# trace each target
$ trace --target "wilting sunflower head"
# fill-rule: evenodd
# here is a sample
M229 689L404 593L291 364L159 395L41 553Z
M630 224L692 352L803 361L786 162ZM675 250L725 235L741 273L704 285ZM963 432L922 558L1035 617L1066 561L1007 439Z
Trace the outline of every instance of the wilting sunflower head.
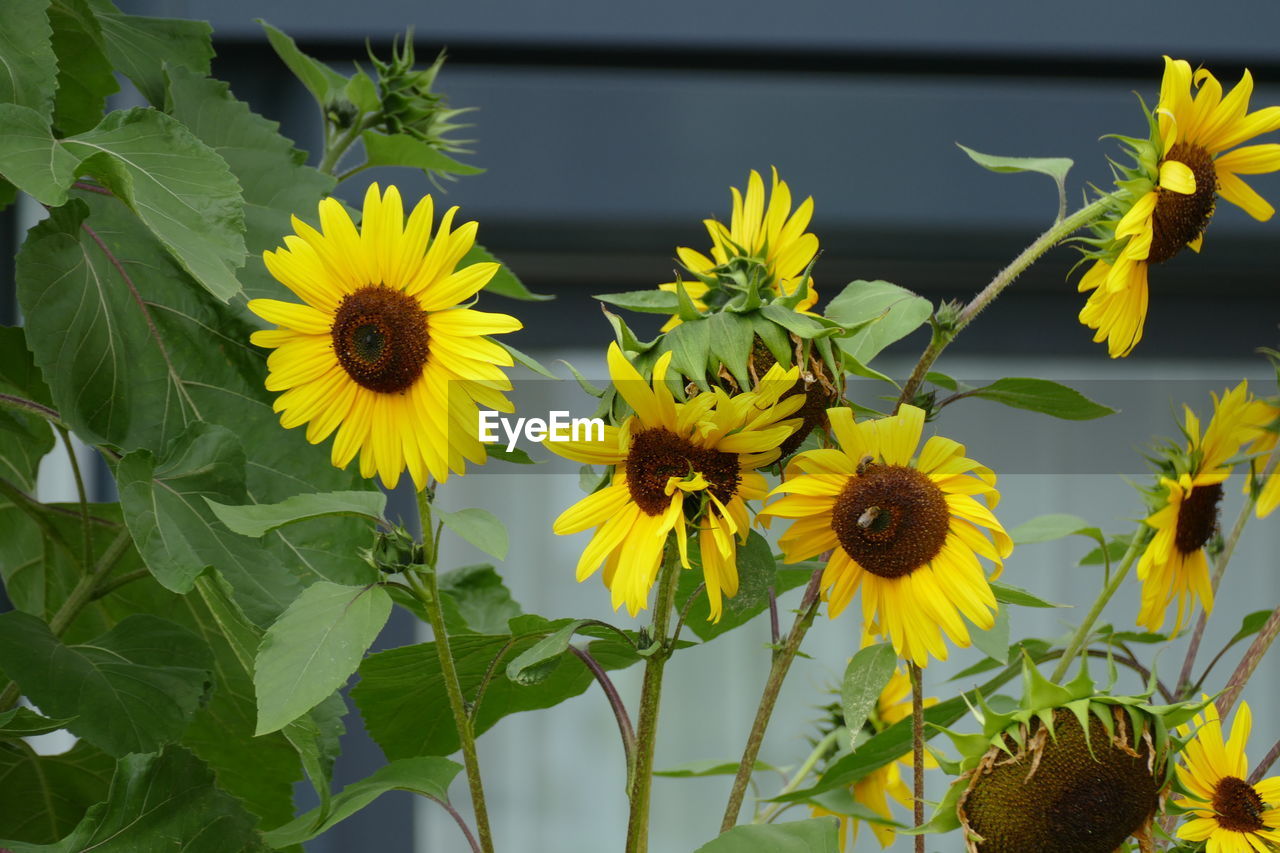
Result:
M263 253L267 269L304 302L253 299L248 309L279 328L253 332L252 343L275 349L268 358L267 390L282 392L273 405L286 429L307 423L306 439L315 445L336 431L331 462L342 469L359 453L361 476L378 476L392 489L406 467L418 489L465 471L465 463L484 464L486 455L475 428L479 405L509 413L513 407L501 392L512 388L501 367L512 365L510 353L484 336L521 329L515 317L463 308L496 273L499 264L486 262L456 268L475 242L476 222L451 227L458 208L449 208L432 234L433 200L425 195L406 221L399 192L393 185L382 195L376 183L368 187L359 231L336 198L319 203L321 231L294 217L295 234L284 237L285 247Z
M998 714L982 703L982 734L964 735L946 731L962 754L959 762L946 762L948 771L959 774L928 828L934 832L963 828L969 853L1114 853L1129 836L1146 837L1169 777L1170 727L1187 720L1201 704L1148 705L1148 696L1115 696L1097 691L1083 665L1079 676L1064 687L1050 683L1024 659L1023 698L1016 710Z
M721 389L701 393L684 402L676 401L667 380L672 353L661 354L654 367L652 381L647 383L614 343L608 351L609 370L616 390L635 412L618 425L606 427L602 441L560 442L546 444L555 453L581 462L614 466L609 484L566 510L553 525L557 535L596 529L577 565L580 582L604 564L604 581L611 590L614 609L625 603L632 616L645 607L672 531L681 564L689 569L688 535L696 531L712 620L720 619L723 595L731 597L737 593L736 542L746 540L751 528L745 501L763 499L768 486L757 470L778 459L778 447L800 422L791 417L804 398L779 399L798 377L798 368L787 371L776 365L753 391L731 396Z
M1118 167L1117 192L1108 198L1108 213L1095 227L1086 258L1094 261L1079 283L1079 290L1091 294L1078 319L1096 332L1094 342L1107 341L1110 357L1127 356L1141 339L1147 309L1149 266L1167 261L1186 247L1198 252L1219 197L1239 206L1256 219L1266 222L1275 210L1239 176L1280 171L1280 146L1269 144L1238 147L1250 139L1280 129L1280 106L1248 112L1254 82L1247 69L1239 83L1224 98L1221 84L1203 67L1193 73L1188 62L1165 57L1165 71L1157 107L1147 114L1149 133L1146 138L1116 137L1127 147L1133 165Z
M1197 598L1207 612L1213 609L1213 591L1209 579L1207 552L1218 534L1219 510L1224 485L1242 448L1263 434L1263 425L1269 415L1268 406L1250 396L1246 381L1218 396L1214 395L1214 412L1202 434L1198 417L1186 406L1184 426L1185 443L1166 446L1156 461L1160 474L1157 486L1146 493L1152 512L1144 522L1155 531L1138 562L1137 575L1143 585L1138 623L1154 633L1162 628L1170 602L1178 602L1173 632L1179 631Z
M818 237L805 231L812 216L813 200L807 197L793 212L791 192L787 184L779 179L776 168L772 172L772 187L766 204L763 180L758 172L751 170L745 196L736 188L731 188L733 205L729 227L714 219L703 220L712 242L709 256L688 247L677 247L677 257L693 278L659 285L660 289L675 293L682 287L698 311L716 310L738 295L755 294L760 300L800 296L792 307L803 312L817 303L818 295L807 272L819 249ZM661 330L666 331L680 324L681 318L674 315Z
M1182 794L1175 799L1174 805L1187 813L1187 818L1177 831L1178 838L1194 842L1207 842L1209 850L1236 853L1275 850L1280 843L1280 775L1253 783L1248 783L1249 769L1245 750L1251 727L1251 713L1247 703L1241 703L1228 739L1224 741L1217 708L1206 699L1203 716L1197 717L1195 735L1181 750L1182 763L1175 769ZM1189 726L1179 730L1185 736L1190 735Z
M784 399L801 395L804 401L795 414L801 419L801 425L780 445L780 458L784 460L797 450L805 440L815 429L824 430L828 428L827 411L841 401L841 392L837 385L840 379L833 376L828 366L816 352L811 351L807 353L799 341L793 340L795 363L803 365L798 381L782 395ZM755 337L750 362L750 374L760 377L767 375L778 362L777 357L760 338Z

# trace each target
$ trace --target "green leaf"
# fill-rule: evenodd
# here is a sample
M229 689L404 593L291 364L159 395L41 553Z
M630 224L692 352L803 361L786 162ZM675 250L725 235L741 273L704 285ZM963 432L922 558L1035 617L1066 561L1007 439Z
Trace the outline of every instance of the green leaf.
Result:
M46 11L50 0L6 0L0 7L0 63L4 73L0 73L0 104L15 104L29 108L47 120L52 112L58 71L57 60L51 44L52 32Z
M1096 538L1100 538L1100 533L1095 536L1094 532L1098 529L1093 527L1085 519L1069 514L1048 514L1035 517L1013 528L1009 533L1014 543L1020 545L1053 541L1077 534L1087 535Z
M391 599L380 586L348 587L321 581L307 588L266 632L256 658L254 676L259 712L256 736L276 731L306 713L344 685L380 632L390 615Z
M1009 618L1010 612L1008 607L1002 607L997 610L993 627L987 630L972 630L971 635L973 644L977 649L1002 665L1007 664L1009 659L1010 627Z
M343 89L345 97L362 112L375 112L380 109L381 103L376 86L372 78L362 70L358 70L348 81Z
M840 824L834 817L822 817L792 822L747 825L735 827L712 841L698 848L694 853L839 853L840 847L838 832Z
M1080 560L1079 565L1103 565L1109 562L1113 564L1122 559L1130 544L1127 537L1118 537L1108 541L1106 547L1106 556L1101 547L1093 549Z
M207 566L213 565L234 587L237 601L254 622L266 625L294 599L302 586L273 554L220 525L210 508L210 499L238 505L247 499L244 488L245 453L234 435L226 428L197 421L183 433L160 461L146 450L129 453L118 464L116 478L130 532L151 573L169 590L186 594Z
M593 295L596 300L635 312L666 314L675 315L679 309L678 296L673 292L654 289L627 292Z
M67 728L116 757L132 752L152 752L179 738L207 691L212 663L210 651L199 637L171 622L149 615L133 615L87 645L65 645L57 639L43 621L17 611L0 615L0 668L22 687L23 693L48 714L75 718Z
M1059 196L1059 220L1065 213L1066 176L1073 165L1073 160L1067 158L1019 157L1005 157L983 154L958 143L956 145L977 164L993 172L1003 173L1035 172L1047 175L1053 179L1057 187Z
M529 465L538 464L538 460L534 460L526 451L516 448L509 450L504 446L498 443L484 443L486 456L513 464Z
M4 839L0 843L15 853L80 853L91 850L95 853L163 853L180 848L185 853L247 853L266 849L253 829L253 820L237 800L217 789L212 771L186 750L170 746L161 754L127 755L119 761L106 801L90 809L69 836L53 844L30 844Z
M515 363L520 364L531 371L549 379L556 380L561 379L550 371L537 360L504 341L490 338L491 341L497 344L511 354Z
M113 11L98 14L107 54L113 67L128 77L152 106L161 109L165 103L166 69L185 68L201 76L208 75L214 53L211 42L211 27L206 21L149 17L121 14Z
M408 134L385 134L372 130L366 130L361 135L365 150L367 165L372 167L385 166L401 166L421 169L429 174L433 172L444 174L463 175L480 174L486 170L461 163L426 142Z
M802 338L810 339L824 335L836 334L841 331L837 325L825 325L812 317L799 313L792 309L779 304L773 303L762 307L760 311L761 315L781 327Z
M750 386L750 377L748 373L748 365L754 342L754 333L751 322L747 318L732 312L723 312L712 315L706 322L709 334L709 344L711 353L727 368L743 389Z
M558 663L560 658L568 649L574 634L590 620L575 620L540 640L509 662L506 668L507 678L520 685L531 685L544 681Z
M58 68L57 89L53 114L53 124L63 136L83 132L95 126L101 119L107 97L119 90L110 61L107 57L101 28L86 0L54 0L49 7L49 21L53 28L52 46L56 55Z
M68 189L73 182L81 159L68 151L53 137L48 118L26 106L0 103L0 126L4 127L4 133L0 135L0 172L8 181L43 204L56 207L66 203Z
M999 582L992 581L990 585L997 601L1004 603L1037 608L1057 608L1070 606L1050 602L1040 598L1025 590Z
M348 82L347 78L320 61L306 55L298 48L294 39L261 19L255 19L263 28L272 47L280 58L312 95L323 110L331 104L335 92L345 91Z
M25 842L39 844L54 842L71 832L92 805L105 799L116 764L115 760L81 739L69 751L55 755L39 755L24 744L0 743L0 777L4 782L5 796L0 797L0 833Z
M506 559L509 545L506 528L500 520L487 510L472 508L448 512L433 506L433 514L451 531L480 550L500 560Z
M24 707L18 707L5 712L0 712L0 739L22 738L44 734L65 728L75 718L49 719Z
M484 288L485 292L523 301L546 301L554 299L554 295L532 293L513 272L486 249L477 242L462 258L457 267L462 269L475 263L492 262L500 264L498 271Z
M896 666L896 657L891 644L883 643L861 649L851 659L846 669L841 686L841 707L846 727L851 732L860 732L869 715L875 710L881 693L892 677Z
M438 578L439 591L456 605L458 616L468 630L483 634L500 634L507 631L509 621L522 614L521 607L513 598L494 568L489 565L471 565L441 573Z
M874 321L852 336L835 338L836 344L846 353L862 364L868 364L887 346L915 331L928 320L932 313L932 305L928 300L896 285L881 280L869 281L858 280L850 283L827 306L824 312L825 316L845 326L856 326L870 321Z
M366 806L386 791L399 790L413 792L442 803L448 801L447 793L449 785L462 768L455 762L440 757L423 757L396 760L380 768L367 778L347 786L333 800L331 811L326 818L317 810L313 810L280 827L265 834L266 841L277 849L307 841L320 835Z
M707 375L711 369L711 355L710 322L706 319L683 322L667 333L662 341L672 353L672 364L675 370L697 383L700 387L707 388Z
M1268 609L1252 612L1243 618L1240 630L1229 640L1229 646L1233 645L1256 634L1260 631L1272 614L1273 610Z
M235 272L245 261L243 200L239 184L223 159L176 119L154 110L138 109L110 112L95 129L63 140L62 146L81 161L83 167L135 211L184 268L213 295L224 302L241 290Z
M686 763L662 770L654 771L654 775L672 778L698 778L721 775L735 775L739 767L740 762L734 761L700 760ZM781 772L777 767L761 761L756 761L753 767L753 772L767 771L772 772Z
M1070 420L1089 420L1113 414L1116 410L1092 401L1079 392L1062 384L1043 379L1011 377L997 380L989 385L966 392L966 396L970 396L995 401L1011 407L1044 413L1054 417Z
M751 531L746 543L737 546L737 567L739 579L738 595L722 598L722 615L718 622L710 622L710 605L705 592L699 591L696 598L689 604L689 599L703 582L700 557L693 555L695 571L681 572L678 580L677 603L682 610L687 606L686 627L705 642L747 623L768 608L769 590L773 586L776 595L780 595L787 590L807 582L809 571L778 571L769 543L757 531Z
M53 429L46 419L0 403L0 476L27 493L34 494L40 460L53 449L55 442ZM48 391L26 346L23 329L15 327L0 327L0 394L8 394L48 406Z
M206 499L215 516L230 530L244 536L255 538L289 524L320 518L338 516L353 517L379 524L385 524L383 517L387 498L381 491L342 491L316 494L301 494L273 504L227 505Z

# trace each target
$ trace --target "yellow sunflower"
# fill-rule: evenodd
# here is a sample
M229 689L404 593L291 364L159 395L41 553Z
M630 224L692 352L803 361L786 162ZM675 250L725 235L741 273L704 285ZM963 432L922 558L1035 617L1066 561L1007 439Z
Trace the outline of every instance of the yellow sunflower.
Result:
M903 778L903 771L912 772L914 767L913 754L908 752L895 761L878 768L854 783L850 790L853 800L887 819L892 819L892 812L888 801L890 797L906 809L913 808L913 793ZM891 677L878 698L876 706L865 726L871 734L877 734L911 715L911 688L908 676L900 670ZM811 811L814 817L833 816L840 820L839 839L841 853L856 842L861 822L858 818L814 806ZM882 848L892 844L896 834L893 827L869 821L872 830ZM932 757L926 753L924 767L929 768L938 766ZM932 696L924 699L924 707L931 707L939 701Z
M964 446L940 436L930 437L915 459L924 423L924 411L905 404L895 416L855 423L849 408L829 409L830 427L841 448L802 452L788 467L788 477L773 493L790 493L768 505L761 514L796 519L779 541L788 564L832 551L821 580L831 619L839 615L861 586L863 616L871 631L890 638L897 654L925 667L930 656L944 661L949 653L939 629L961 648L971 644L961 613L982 630L992 627L997 603L977 556L993 561L998 575L1013 543L991 511L999 501L993 471L964 456Z
M1156 494L1161 504L1144 522L1156 531L1137 563L1137 577L1143 583L1138 624L1153 632L1161 630L1169 603L1178 601L1173 633L1178 633L1196 598L1207 611L1213 610L1213 595L1205 547L1217 532L1222 485L1232 472L1230 462L1244 444L1259 437L1264 405L1250 396L1246 381L1218 397L1214 394L1214 413L1202 436L1199 420L1189 407L1185 409L1186 451L1173 460L1170 472L1176 476L1161 476Z
M1260 435L1248 449L1248 454L1255 456L1257 460L1253 463L1255 476L1260 476L1265 470L1269 453L1273 453L1279 437L1275 429L1280 428L1280 408L1270 402L1261 402L1258 408ZM1258 518L1264 518L1271 514L1280 504L1280 469L1276 469L1262 484L1255 507L1255 513ZM1246 493L1252 484L1247 481L1245 485Z
M516 318L459 307L488 283L498 269L497 263L477 263L454 269L475 243L476 222L451 227L458 208L449 208L432 235L433 200L425 195L406 220L398 190L393 185L382 195L373 183L365 196L361 230L356 228L338 200L329 197L319 204L320 232L294 217L295 234L284 237L285 247L263 253L268 271L303 300L302 304L271 299L250 300L249 309L280 328L253 332L252 343L274 349L268 359L267 390L282 392L273 405L286 429L308 423L306 439L316 445L336 431L330 460L342 469L359 453L361 476L378 476L392 489L406 466L419 491L433 478L443 483L451 472L464 473L466 461L482 465L487 457L477 435L478 403L491 410L513 411L502 392L512 388L501 367L513 364L508 352L483 336L521 329Z
M679 262L696 277L682 284L698 310L707 310L703 299L710 287L703 278L712 278L734 258L754 259L763 265L766 271L765 285L776 296L793 294L800 285L806 270L818 252L819 242L814 234L805 232L813 213L813 197L806 198L792 213L790 188L779 178L775 167L772 171L772 186L767 205L762 177L755 169L750 172L745 200L738 188L731 187L733 206L729 228L714 219L703 220L712 241L710 257L690 248L677 247ZM818 295L810 278L806 297L796 306L796 310L805 311L817 303ZM673 316L661 329L665 332L682 323L678 316ZM678 286L673 282L659 285L662 290L675 292Z
M663 353L654 366L652 384L647 383L614 343L606 356L614 386L635 412L619 426L606 426L603 440L547 443L548 449L576 461L614 466L610 484L567 509L554 523L554 532L563 535L596 528L577 565L577 579L582 582L604 564L604 582L610 589L615 610L624 603L632 617L647 605L648 593L657 576L668 534L674 531L682 566L690 568L687 539L690 525L696 530L712 620L721 617L721 595L732 597L737 593L736 538L745 541L751 527L745 501L764 498L768 484L756 470L778 459L778 447L800 422L786 419L805 401L801 395L778 401L798 378L798 367L787 371L776 364L753 391L731 397L720 389L699 394L686 402L676 402L666 381L672 353Z
M1189 819L1178 828L1177 837L1192 842L1207 842L1206 853L1267 853L1280 847L1280 775L1253 784L1247 783L1248 765L1245 749L1251 726L1251 714L1247 703L1242 703L1236 714L1229 739L1224 742L1217 708L1211 702L1196 720L1196 734L1182 749L1183 763L1176 767L1177 777L1188 795L1178 797L1174 803L1190 813ZM1189 727L1181 727L1180 732L1186 737Z
M1168 261L1186 245L1198 252L1219 197L1240 207L1260 222L1270 219L1275 210L1239 176L1280 171L1280 145L1266 144L1236 148L1250 139L1280 129L1280 106L1247 112L1254 82L1247 69L1239 83L1224 98L1221 84L1204 68L1193 72L1188 62L1165 57L1164 75L1150 140L1127 140L1139 165L1123 171L1122 192L1106 221L1099 226L1099 251L1090 253L1096 260L1079 283L1079 291L1092 293L1078 319L1096 332L1094 342L1107 341L1110 357L1127 356L1141 339L1148 305L1148 266Z

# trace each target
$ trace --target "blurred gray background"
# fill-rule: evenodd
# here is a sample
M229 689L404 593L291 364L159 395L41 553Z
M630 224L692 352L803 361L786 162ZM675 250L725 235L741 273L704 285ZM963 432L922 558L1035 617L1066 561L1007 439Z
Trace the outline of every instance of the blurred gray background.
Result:
M318 111L269 47L253 18L261 17L296 37L303 49L340 67L364 58L364 41L386 56L393 36L412 25L423 60L445 45L451 54L437 85L456 106L471 106L475 155L462 158L488 170L448 186L448 201L481 223L480 239L536 291L556 294L555 302L529 304L486 298L482 307L516 313L527 327L509 340L549 364L564 357L599 378L610 330L589 294L650 287L671 278L675 245L705 249L704 217L728 218L728 187L776 164L797 199L813 194L822 255L814 276L825 299L851 279L888 279L936 301L968 298L1052 220L1054 189L1041 175L994 175L971 164L954 142L993 154L1072 157L1071 198L1110 180L1106 160L1118 151L1103 133L1143 134L1135 93L1154 103L1165 53L1207 65L1228 86L1249 66L1258 82L1254 106L1280 104L1280 5L1267 1L1228 4L1076 2L1069 9L1017 2L789 3L654 0L644 3L494 0L469 3L119 0L129 13L208 18L215 28L215 74L314 155L319 144ZM1208 395L1250 375L1262 392L1275 387L1255 347L1279 343L1280 222L1260 224L1223 203L1199 257L1187 252L1154 271L1146 336L1133 357L1113 363L1079 323L1072 250L1055 249L950 349L938 367L962 379L1031 374L1076 383L1123 414L1080 426L972 399L947 410L935 428L1002 473L1000 518L1009 527L1045 512L1072 512L1119 534L1144 512L1127 478L1146 483L1141 453L1155 435L1174 435L1184 400L1207 415ZM592 853L622 849L626 818L622 753L608 706L596 688L554 710L508 717L478 743L498 848L519 853ZM572 568L587 536L553 537L550 520L580 496L575 475L518 473L494 464L441 490L448 506L483 506L506 520L515 546L499 570L526 611L638 624L612 611L598 579L575 585ZM669 669L656 766L739 756L767 668L768 623L758 620L733 635L677 656ZM821 615L787 684L760 757L776 765L794 765L807 754L814 721L858 640L853 610L833 623ZM1023 547L1007 564L1004 580L1077 610L1015 610L1013 635L1057 636L1082 615L1099 583L1099 571L1075 563L1090 546L1083 540ZM403 794L391 794L309 846L314 853L458 851L465 846L446 815ZM1251 525L1227 576L1200 658L1206 661L1248 613L1280 601L1276 521ZM683 853L714 837L729 784L718 778L655 781L653 851ZM1256 711L1250 757L1258 759L1280 735L1274 707L1280 688L1274 651L1244 695ZM353 710L338 785L362 778L384 761ZM343 186L342 195L357 202L368 180L396 181L410 200L432 189L420 176L369 171ZM945 680L981 656L963 649L925 672L930 696L954 689ZM876 367L903 377L926 340L922 331L893 347ZM1104 618L1132 629L1139 587L1130 581ZM42 486L46 500L72 496L63 461L51 457ZM569 410L586 414L594 403L570 381L551 391ZM0 270L0 320L14 321L11 269ZM416 641L413 622L400 618L383 637L387 647ZM0 213L0 242L20 240L22 212ZM1183 651L1176 645L1157 664L1164 678L1174 679ZM1250 180L1273 204L1280 200L1280 178ZM640 683L638 669L616 677L633 706ZM483 561L482 554L451 547L444 565ZM1230 525L1240 501L1238 482L1224 502L1224 525ZM653 317L628 317L641 332L657 328ZM866 830L856 849L879 849ZM452 792L465 809L465 784ZM956 849L951 837L929 848Z

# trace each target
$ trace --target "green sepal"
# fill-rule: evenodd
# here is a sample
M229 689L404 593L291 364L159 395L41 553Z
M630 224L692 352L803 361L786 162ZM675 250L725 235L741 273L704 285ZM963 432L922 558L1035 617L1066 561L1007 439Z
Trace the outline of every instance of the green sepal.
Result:
M676 282L677 314L683 322L701 319L705 316L696 306L683 285L683 281L678 278Z

